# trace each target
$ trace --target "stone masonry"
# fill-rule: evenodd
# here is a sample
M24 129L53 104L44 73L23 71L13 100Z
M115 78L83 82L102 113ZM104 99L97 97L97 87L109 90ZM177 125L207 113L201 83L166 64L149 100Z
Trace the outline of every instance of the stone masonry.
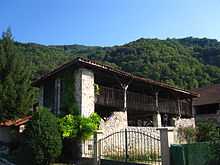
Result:
M75 73L75 97L77 102L79 106L80 111L82 116L87 117L92 113L94 112L95 106L95 101L94 82L94 73L90 70L89 70L82 68L83 69L78 69Z
M122 111L118 112L113 112L113 113L110 118L106 121L102 120L100 126L101 131L102 129L103 135L102 133L103 137L104 137L114 132L119 131L122 129L127 128L128 124L127 119L127 111L123 112L125 111Z
M179 118L175 118L174 121L174 126L178 128L183 127L195 127L195 118L188 118L190 119L183 118L177 119Z

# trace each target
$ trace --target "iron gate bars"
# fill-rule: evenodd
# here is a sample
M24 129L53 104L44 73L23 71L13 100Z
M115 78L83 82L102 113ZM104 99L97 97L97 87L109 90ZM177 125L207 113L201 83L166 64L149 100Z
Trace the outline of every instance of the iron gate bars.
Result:
M99 155L101 159L106 159L122 161L127 162L132 162L145 163L155 165L161 165L161 156L160 141L160 137L158 136L159 132L156 134L152 132L151 133L140 131L142 130L135 130L123 129L123 130L116 132L113 133L99 140Z

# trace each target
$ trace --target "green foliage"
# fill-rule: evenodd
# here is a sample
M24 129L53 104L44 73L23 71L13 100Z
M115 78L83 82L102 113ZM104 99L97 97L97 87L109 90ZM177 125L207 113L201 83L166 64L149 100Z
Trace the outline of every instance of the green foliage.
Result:
M100 117L95 113L94 113L89 116L91 117L82 117L78 115L76 116L74 116L70 114L60 119L60 127L62 134L64 138L72 138L81 140L85 140L87 139L98 129L100 121Z
M192 143L196 142L197 136L197 129L192 127L180 127L178 130L178 140L179 138L181 143L185 141L188 143Z
M98 84L94 84L95 94L96 95L100 95L101 90L99 85Z
M197 124L198 129L197 140L197 141L201 142L206 141L210 142L210 149L211 151L209 156L210 158L210 160L214 160L220 162L220 154L219 156L220 150L220 130L214 122L201 122Z
M143 151L139 151L135 149L134 150L130 150L128 161L131 163L131 162L140 163L146 163L151 164L153 162L158 162L156 161L160 162L161 161L160 159L160 155L158 151L147 151L143 153L141 152ZM126 157L123 152L119 152L115 151L112 153L111 149L109 152L107 152L103 155L104 159L116 160L120 161L124 161L126 158Z
M185 139L187 143L200 142L208 142L215 141L220 137L219 135L219 131L216 124L213 122L208 121L210 122L202 121L204 122L198 122L196 127L195 128L191 127L180 127L178 130L178 135L181 140L181 141L185 141Z
M219 132L217 128L217 125L213 122L204 122L206 121L197 123L197 141L199 142L203 142L212 141L219 137Z
M1 115L0 116L0 120L13 119L21 117L27 114L33 102L33 90L31 87L31 73L29 68L20 51L14 46L14 42L10 30L3 33L2 38L0 41L0 111Z
M106 63L112 66L132 73L141 76L164 82L184 88L190 89L207 85L207 84L220 83L220 44L217 40L192 38L159 40L160 39L144 39L140 39L121 46L109 47L97 47L77 45L46 46L32 43L26 44L16 43L15 46L21 52L23 57L32 64L31 69L33 78L35 78L42 74L47 72L61 64L71 59L78 57L85 57L91 59L98 60L104 63Z
M177 86L185 88L190 89L209 84L214 82L218 82L220 77L219 78L220 69L215 67L216 71L214 76L211 71L213 68L202 63L195 57L193 55L191 49L185 47L176 41L174 40L168 40L146 39L140 39L120 47L115 48L115 49L107 54L104 59L121 67L121 69L144 77L168 83Z
M101 117L96 113L93 113L89 116L91 117L89 117L93 124L95 124L97 130L99 126L101 121Z
M80 114L75 98L74 93L75 89L74 82L74 75L73 77L74 72L69 70L70 71L66 71L61 78L61 79L63 83L63 92L61 94L61 112L65 114L63 115L70 114L74 115L78 115Z
M210 158L213 160L220 162L220 153L219 155L220 151L220 137L219 135L218 139L217 139L213 141L212 141L210 146L211 150Z
M41 164L47 165L61 154L62 145L62 141L61 134L59 131L59 128L57 118L50 112L45 108L39 108L38 111L33 114L32 120L28 123L27 127L24 132L24 137L23 142L21 146L22 147L19 152L18 155L20 156L18 160L20 159L20 164L26 164L24 163L30 164L43 165Z

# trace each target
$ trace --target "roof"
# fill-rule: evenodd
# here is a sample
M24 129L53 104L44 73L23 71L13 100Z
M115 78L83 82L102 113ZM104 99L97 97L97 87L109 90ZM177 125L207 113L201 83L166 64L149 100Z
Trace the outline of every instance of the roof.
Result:
M19 126L28 122L32 117L33 116L28 116L14 120L7 120L3 122L0 123L0 126L10 127L11 126Z
M45 81L50 79L56 76L57 74L70 67L77 67L75 66L81 67L85 67L93 70L96 69L106 72L133 79L144 83L149 85L149 84L160 87L161 88L169 90L186 95L189 97L198 97L198 94L190 91L179 88L163 83L149 79L144 78L142 77L136 76L130 73L117 69L114 68L107 65L101 64L93 60L90 60L82 58L77 58L65 64L64 64L50 72L44 75L38 79L34 81L33 81L32 85L38 87Z
M213 85L200 88L195 89L192 91L199 93L200 95L200 97L199 98L195 98L193 101L193 105L204 105L209 104L220 103L220 84L217 84Z
M200 98L197 98L193 100L193 105L205 105L209 104L220 103L220 84L216 84L214 85L208 86L200 88L193 89L193 91L198 93L200 94Z

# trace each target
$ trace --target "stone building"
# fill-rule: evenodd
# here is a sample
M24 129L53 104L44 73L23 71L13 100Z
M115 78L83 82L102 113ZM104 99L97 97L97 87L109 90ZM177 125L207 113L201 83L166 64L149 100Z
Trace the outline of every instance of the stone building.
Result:
M196 116L196 121L212 121L219 125L220 127L220 84L215 84L217 85L213 85L201 88L194 89L193 91L197 92L200 96L199 98L195 98L193 101L193 106L195 110Z
M100 128L108 133L130 126L133 127L148 127L175 126L183 124L194 125L192 109L192 99L198 96L196 93L177 88L163 83L140 77L131 74L94 61L81 58L78 58L61 66L33 82L33 86L40 88L41 97L40 98L40 104L49 108L53 112L57 114L63 113L65 110L65 102L71 101L70 97L68 98L67 93L74 94L72 101L75 101L80 111L81 115L88 116L93 112L98 113L103 118Z

